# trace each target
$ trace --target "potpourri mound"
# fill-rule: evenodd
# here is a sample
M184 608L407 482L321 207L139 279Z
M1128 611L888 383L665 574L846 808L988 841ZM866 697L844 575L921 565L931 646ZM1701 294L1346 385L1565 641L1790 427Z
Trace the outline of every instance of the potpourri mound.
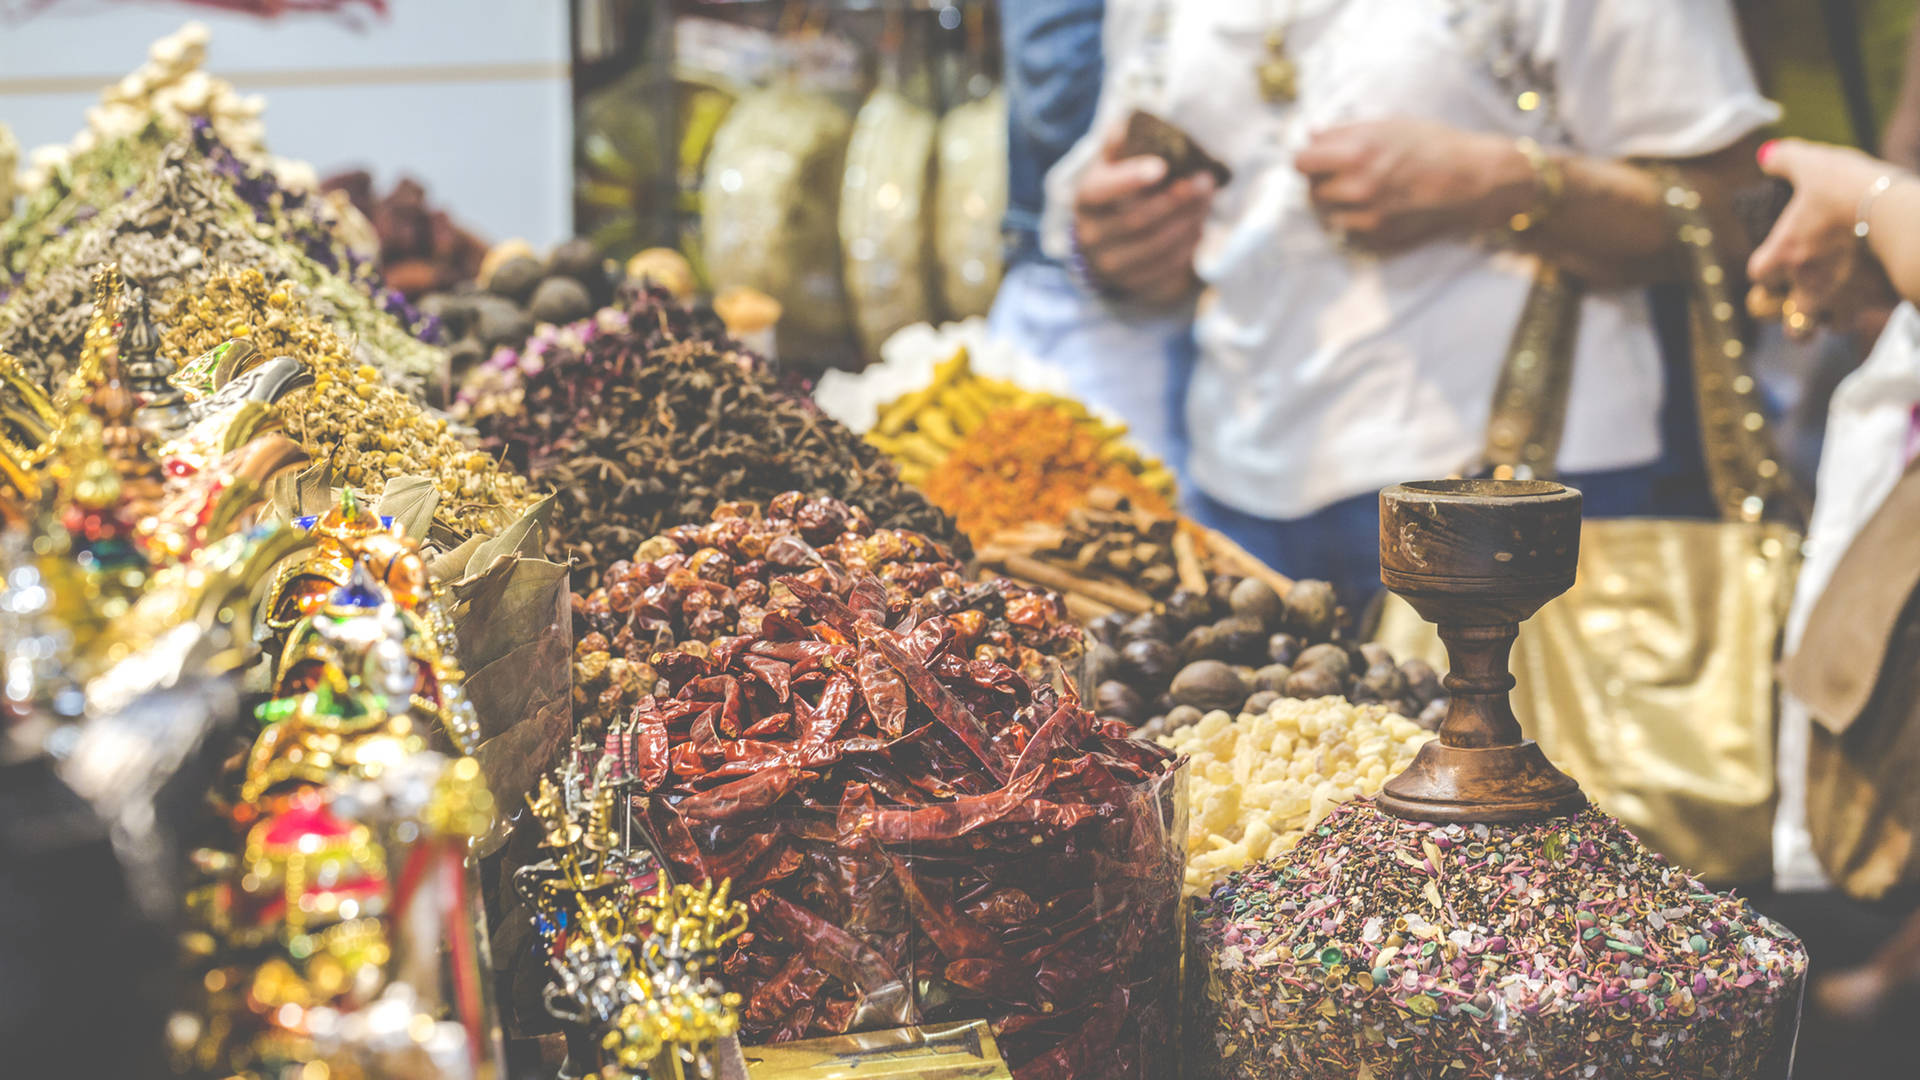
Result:
M70 217L42 244L16 232L0 235L0 245L18 244L19 282L0 302L0 347L18 356L26 373L44 385L64 376L69 359L77 355L86 323L88 288L94 269L115 262L128 282L155 299L178 290L196 290L223 267L256 269L272 279L292 279L308 291L314 309L406 389L421 395L445 372L445 353L422 340L437 337L437 327L384 286L371 266L358 260L338 237L332 211L320 200L282 189L271 174L242 162L201 123L157 152L135 182L103 207L69 207Z
M1797 937L1730 894L1717 894L1642 845L1618 822L1591 807L1572 817L1515 825L1435 825L1392 818L1362 799L1339 808L1288 853L1229 876L1195 905L1189 972L1187 1047L1202 1076L1316 1078L1605 1077L1609 1080L1743 1080L1760 1076L1793 1029L1808 958Z

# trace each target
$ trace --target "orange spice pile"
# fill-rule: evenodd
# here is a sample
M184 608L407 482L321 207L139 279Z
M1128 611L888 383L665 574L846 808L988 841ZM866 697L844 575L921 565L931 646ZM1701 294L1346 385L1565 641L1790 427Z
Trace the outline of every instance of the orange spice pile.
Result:
M931 501L954 517L965 534L983 540L1010 526L1031 521L1058 523L1095 488L1108 487L1130 498L1135 506L1151 512L1171 512L1166 496L1146 485L1125 460L1126 444L1092 434L1065 409L1044 406L997 409L938 465L932 469L922 487Z

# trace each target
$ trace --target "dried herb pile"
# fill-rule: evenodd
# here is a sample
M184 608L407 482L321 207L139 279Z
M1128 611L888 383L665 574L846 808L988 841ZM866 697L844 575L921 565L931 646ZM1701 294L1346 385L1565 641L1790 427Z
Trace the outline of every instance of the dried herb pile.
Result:
M1391 1078L1605 1077L1609 1080L1738 1080L1773 1074L1794 1023L1808 956L1796 937L1731 895L1718 894L1648 850L1614 820L1591 808L1574 817L1517 825L1433 825L1390 818L1363 800L1337 809L1289 853L1224 879L1196 906L1186 1051L1202 1077Z
M967 659L965 620L916 604L896 617L879 580L863 575L843 602L795 578L782 579L807 610L767 613L757 634L724 639L705 657L673 651L654 661L668 689L610 730L606 746L644 794L646 827L675 870L695 880L728 877L753 911L751 928L724 962L724 978L747 1000L741 1031L749 1042L975 1017L991 1017L999 1044L1020 1080L1162 1076L1170 1072L1182 851L1175 758L997 662Z
M802 602L778 580L790 575L844 602L861 574L872 574L884 587L889 622L897 621L916 600L951 618L964 635L955 647L966 658L1004 663L1037 682L1050 681L1049 658L1071 669L1083 653L1082 638L1058 597L1004 580L976 581L938 544L911 530L877 529L863 511L833 499L791 492L776 497L763 509L757 504L722 504L708 524L679 526L642 544L634 560L610 565L598 589L574 597L575 717L583 731L596 738L657 687L658 675L649 662L655 653L679 648L703 656L724 637L759 633L769 612L800 612Z
M550 555L574 561L576 588L591 588L611 562L631 556L643 540L675 525L706 520L721 503L766 500L787 490L830 496L864 508L878 527L913 529L967 554L951 521L906 484L880 452L805 401L780 389L762 361L727 338L716 317L678 303L661 289L634 290L627 305L537 337L525 350L501 352L487 365L501 380L471 403L471 414L484 436L527 466L534 482L557 493Z
M281 190L272 176L244 164L216 141L207 127L197 126L191 134L168 144L140 174L141 181L99 209L81 203L52 212L66 221L40 243L30 230L1 238L21 277L0 307L0 347L18 356L28 376L46 383L62 376L77 353L86 322L88 287L93 271L104 262L117 262L128 282L154 296L201 288L210 274L224 266L256 269L271 278L295 280L309 292L313 308L364 349L364 359L392 373L408 390L422 391L445 370L445 354L409 332L433 333L433 327L347 254L323 205Z
M1125 497L1141 510L1171 516L1169 501L1138 469L1137 456L1116 436L1089 430L1072 411L1057 406L1007 407L992 412L927 473L924 488L933 503L954 516L966 535L984 541L1002 530L1027 522L1060 523L1095 490L1105 488Z

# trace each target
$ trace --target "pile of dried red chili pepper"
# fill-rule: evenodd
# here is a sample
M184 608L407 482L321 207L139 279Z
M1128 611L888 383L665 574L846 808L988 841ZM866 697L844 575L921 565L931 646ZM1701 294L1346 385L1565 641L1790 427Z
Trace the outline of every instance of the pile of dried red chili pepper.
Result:
M659 677L649 662L653 654L681 648L701 656L722 637L758 632L768 611L798 611L802 603L778 580L791 575L840 599L849 595L856 572L872 572L884 587L888 622L899 620L916 599L953 619L962 656L1005 663L1035 681L1051 681L1055 661L1072 671L1084 652L1083 637L1058 596L1003 580L972 581L947 549L914 530L876 528L867 512L834 499L789 492L773 498L764 509L753 503L723 503L706 524L678 526L641 544L634 561L609 565L597 590L574 597L575 715L584 733L597 738L609 719L626 715L639 698L655 691Z
M969 620L922 599L900 603L892 583L856 568L830 590L802 575L776 579L798 604L764 611L752 632L719 639L705 656L677 650L652 657L663 689L610 728L605 742L632 783L652 842L684 879L729 878L752 910L752 928L723 963L727 983L745 997L742 1036L750 1043L964 1018L987 1017L1020 1080L1171 1075L1179 946L1178 910L1184 847L1177 760L1159 747L1129 739L1123 724L1101 722L1074 700L996 660L969 658Z

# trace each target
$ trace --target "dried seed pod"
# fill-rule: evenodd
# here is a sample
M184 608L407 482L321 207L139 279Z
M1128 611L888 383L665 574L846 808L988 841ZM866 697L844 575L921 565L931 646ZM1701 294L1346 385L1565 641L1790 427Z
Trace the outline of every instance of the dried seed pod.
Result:
M1346 689L1344 678L1327 667L1297 668L1286 682L1284 690L1287 697L1305 699L1343 695Z
M1301 652L1293 666L1296 672L1312 669L1327 670L1335 679L1343 681L1352 673L1352 661L1344 647L1329 643L1322 643L1309 647Z
M1331 637L1338 615L1337 603L1332 586L1325 581L1303 580L1294 583L1284 600L1284 620L1288 628L1312 641L1323 641Z
M1257 670L1251 681L1251 686L1254 691L1265 691L1284 692L1287 681L1292 676L1292 669L1283 664L1270 664Z
M1147 711L1147 703L1138 692L1124 682L1111 680L1098 685L1094 697L1093 710L1098 716L1116 718L1131 723L1139 723Z
M1274 664L1292 665L1300 654L1304 644L1295 635L1285 632L1273 634L1268 640L1267 657Z
M1154 639L1143 639L1130 642L1121 650L1121 655L1139 679L1158 683L1172 675L1178 663L1177 653L1172 646L1163 641Z
M1410 695L1423 707L1443 693L1440 676L1430 663L1420 658L1411 658L1400 665L1400 672L1405 677Z

